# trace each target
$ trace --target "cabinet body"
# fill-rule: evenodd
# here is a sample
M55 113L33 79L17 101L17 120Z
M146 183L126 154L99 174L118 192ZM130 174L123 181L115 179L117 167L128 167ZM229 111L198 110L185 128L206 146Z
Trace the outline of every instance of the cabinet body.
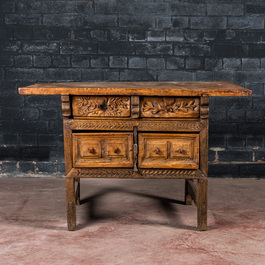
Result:
M64 133L66 189L67 219L69 230L76 230L76 204L80 204L80 179L85 178L144 178L185 179L185 204L195 203L197 207L197 230L206 230L207 224L207 187L208 165L208 136L209 96L251 96L251 91L230 82L102 82L80 83L74 82L72 83L53 83L37 84L19 89L20 94L29 95L61 95Z

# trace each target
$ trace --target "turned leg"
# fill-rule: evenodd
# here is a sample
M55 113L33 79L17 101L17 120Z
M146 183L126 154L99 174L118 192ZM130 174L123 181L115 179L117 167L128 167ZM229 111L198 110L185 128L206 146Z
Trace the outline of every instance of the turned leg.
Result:
M76 227L76 205L75 200L76 202L75 191L75 180L72 178L66 178L66 198L67 212L67 216L68 230L70 231L74 231Z
M75 193L76 205L80 205L80 178L75 178Z
M192 205L192 197L190 193L189 192L189 184L188 180L185 180L185 204L188 205Z
M197 227L199 231L205 231L207 227L207 198L208 182L207 178L203 178L198 180L197 193Z

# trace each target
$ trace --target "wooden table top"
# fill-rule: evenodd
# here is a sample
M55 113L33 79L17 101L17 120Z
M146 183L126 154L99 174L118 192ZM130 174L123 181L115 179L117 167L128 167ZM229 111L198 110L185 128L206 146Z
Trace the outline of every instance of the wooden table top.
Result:
M227 81L213 81L205 82L199 81L197 82L76 82L54 83L41 83L19 88L19 94L24 95L125 95L129 96L133 95L148 96L199 96L203 95L214 96L251 96L251 90Z

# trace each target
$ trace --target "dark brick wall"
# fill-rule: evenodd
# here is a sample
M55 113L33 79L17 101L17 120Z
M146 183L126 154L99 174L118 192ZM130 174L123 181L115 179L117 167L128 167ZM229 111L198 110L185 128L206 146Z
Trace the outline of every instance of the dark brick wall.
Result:
M62 123L59 97L39 96L18 96L17 87L39 82L64 81L157 81L172 80L176 81L205 80L229 80L253 90L253 98L211 98L209 159L210 163L210 175L215 176L252 177L265 177L265 98L264 94L265 72L265 33L264 28L265 4L264 0L144 0L90 0L84 1L20 0L0 0L0 87L1 91L0 104L0 147L1 171L19 173L63 172L64 167L62 129Z

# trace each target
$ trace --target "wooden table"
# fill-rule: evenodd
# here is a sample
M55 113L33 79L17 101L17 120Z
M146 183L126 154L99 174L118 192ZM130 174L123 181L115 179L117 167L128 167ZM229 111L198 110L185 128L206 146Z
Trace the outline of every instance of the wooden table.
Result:
M80 204L80 178L146 178L185 179L185 204L191 204L193 200L197 207L197 218L198 230L207 230L207 188L208 166L208 130L209 108L209 96L251 96L251 91L235 84L230 82L97 82L46 83L19 88L19 93L23 95L61 95L64 134L66 193L68 230L76 230L76 204Z

